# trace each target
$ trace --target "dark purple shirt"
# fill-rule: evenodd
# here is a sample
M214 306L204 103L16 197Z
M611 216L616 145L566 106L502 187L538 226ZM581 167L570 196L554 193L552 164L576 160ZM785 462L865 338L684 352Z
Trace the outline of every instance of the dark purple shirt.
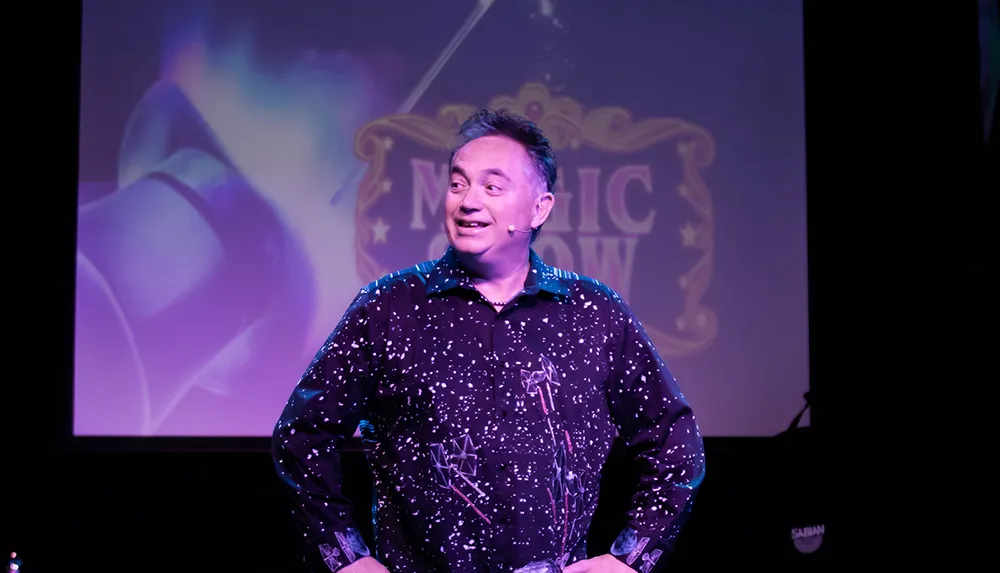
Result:
M618 294L596 280L550 267L532 251L531 269L522 292L498 313L478 292L450 249L443 257L379 279L361 290L294 390L274 431L273 452L279 475L295 495L294 511L309 548L307 560L333 572L370 553L394 573L480 572L555 573L566 564L587 558L586 538L598 499L600 473L617 433L643 467L625 529L612 547L590 553L610 553L640 572L662 571L705 471L703 443L692 411L638 320ZM338 446L360 425L374 479L376 551L370 552L355 527L350 505L341 491L341 469Z

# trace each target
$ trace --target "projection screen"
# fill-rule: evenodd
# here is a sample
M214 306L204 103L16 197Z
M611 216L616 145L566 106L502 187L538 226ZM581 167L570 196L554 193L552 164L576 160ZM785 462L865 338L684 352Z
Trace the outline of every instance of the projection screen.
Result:
M74 433L79 436L268 436L294 385L359 288L379 275L442 255L446 246L441 222L448 150L459 122L477 106L504 107L536 120L553 140L562 169L555 210L533 248L550 264L597 278L620 292L637 313L694 407L706 436L759 436L779 433L800 408L809 383L802 18L800 1L780 0L577 2L548 0L312 1L85 0L83 10L74 402Z

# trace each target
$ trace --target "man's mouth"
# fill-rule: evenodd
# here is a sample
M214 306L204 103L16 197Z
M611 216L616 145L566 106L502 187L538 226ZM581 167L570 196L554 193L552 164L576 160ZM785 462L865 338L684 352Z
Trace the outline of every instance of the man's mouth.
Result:
M471 229L480 228L484 228L490 224L484 222L470 221L466 221L460 220L456 222L458 226L464 228L473 228Z

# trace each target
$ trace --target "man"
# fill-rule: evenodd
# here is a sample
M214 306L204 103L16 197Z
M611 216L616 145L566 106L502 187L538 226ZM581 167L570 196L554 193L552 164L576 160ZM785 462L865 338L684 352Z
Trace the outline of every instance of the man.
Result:
M278 473L295 495L294 511L308 546L308 559L329 571L415 573L460 572L570 573L662 570L704 473L703 443L691 410L636 317L617 294L598 281L547 266L529 246L553 209L556 166L549 142L531 122L505 112L479 111L461 125L458 146L452 154L444 224L451 245L443 257L384 277L363 288L299 382L274 431L273 451ZM587 560L586 538L598 498L600 471L617 434L643 467L625 529L607 553ZM361 424L363 438L374 444L367 456L374 475L376 552L369 551L355 527L350 505L343 493L338 446Z

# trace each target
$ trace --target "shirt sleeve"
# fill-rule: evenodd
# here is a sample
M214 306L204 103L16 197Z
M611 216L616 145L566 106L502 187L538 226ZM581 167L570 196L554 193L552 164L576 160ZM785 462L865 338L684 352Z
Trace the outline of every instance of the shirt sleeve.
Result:
M677 536L686 520L705 471L704 444L692 410L639 320L624 306L624 328L620 339L622 345L608 390L609 405L620 436L625 441L629 455L639 464L639 482L633 494L627 516L628 524L611 547L610 553L634 570L644 573L657 573L665 570Z
M307 564L314 570L337 571L370 553L355 525L350 501L342 492L341 446L345 438L352 436L362 418L372 383L370 375L372 360L371 324L368 309L369 293L362 289L308 367L290 397L275 427L272 438L272 454L279 478L291 496L295 523L304 538Z

